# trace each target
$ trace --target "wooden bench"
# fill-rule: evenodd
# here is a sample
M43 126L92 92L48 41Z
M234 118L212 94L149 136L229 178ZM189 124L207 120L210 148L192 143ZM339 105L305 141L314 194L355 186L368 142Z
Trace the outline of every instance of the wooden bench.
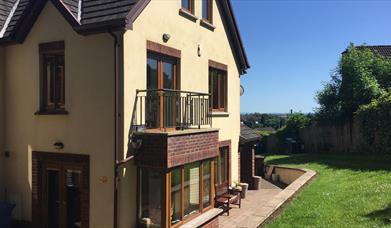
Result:
M218 207L223 207L223 210L228 213L227 214L229 217L230 204L237 205L240 209L241 207L241 197L240 195L241 191L232 189L229 189L229 185L226 183L218 185L215 185L215 206Z

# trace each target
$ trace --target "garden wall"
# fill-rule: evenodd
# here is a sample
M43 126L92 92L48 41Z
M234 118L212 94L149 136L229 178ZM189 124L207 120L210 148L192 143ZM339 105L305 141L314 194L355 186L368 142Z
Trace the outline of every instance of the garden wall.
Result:
M299 138L304 142L304 151L310 153L381 153L386 151L380 144L376 138L372 144L368 143L367 138L363 132L362 123L356 118L351 124L347 122L344 124L332 126L319 125L315 123L299 131ZM281 139L275 134L264 138L263 142L265 145L266 153L284 153L288 151L283 139Z
M346 122L345 124L334 126L321 126L315 123L308 127L300 130L299 134L300 138L304 143L306 152L327 153L373 153L376 147L375 145L369 145L364 134L361 122L356 118L352 123Z

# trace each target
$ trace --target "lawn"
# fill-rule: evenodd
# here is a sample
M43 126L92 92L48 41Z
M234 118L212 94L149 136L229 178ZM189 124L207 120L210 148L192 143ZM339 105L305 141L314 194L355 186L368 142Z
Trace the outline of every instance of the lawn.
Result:
M350 155L323 155L305 154L303 155L271 155L267 157L267 164L283 165L294 167L300 167L315 170L318 174L315 180L300 193L282 212L276 219L267 225L268 228L279 227L371 227L391 227L391 156L377 155L368 156Z

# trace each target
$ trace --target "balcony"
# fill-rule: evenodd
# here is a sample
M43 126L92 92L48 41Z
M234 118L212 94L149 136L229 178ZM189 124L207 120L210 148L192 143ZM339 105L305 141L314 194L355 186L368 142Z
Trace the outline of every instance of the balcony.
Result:
M211 111L209 107L210 94L194 92L166 89L150 89L146 90L137 90L136 100L133 113L132 126L133 131L138 132L168 131L192 129L199 129L207 127L212 127L212 122Z
M135 103L132 122L133 140L140 142L140 147L137 152L135 157L137 166L142 167L149 167L163 170L197 161L214 158L218 155L218 151L219 129L212 129L212 122L211 111L209 108L209 94L193 92L163 89L154 89L152 90L138 90Z

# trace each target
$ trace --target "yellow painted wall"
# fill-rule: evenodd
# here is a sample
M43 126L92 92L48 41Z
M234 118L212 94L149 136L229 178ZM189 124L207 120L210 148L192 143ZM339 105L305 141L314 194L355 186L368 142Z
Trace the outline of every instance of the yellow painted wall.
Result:
M49 0L25 41L22 45L6 46L6 93L7 101L5 109L6 121L5 129L6 141L6 149L11 152L11 157L5 161L6 180L7 192L14 194L19 194L22 198L21 213L22 219L31 220L31 151L38 151L56 152L52 144L58 140L66 144L63 153L90 154L90 227L97 228L112 227L113 217L113 111L114 64L113 59L113 38L107 34L84 36L78 35ZM39 109L39 57L38 47L39 43L55 41L65 40L66 108L70 115L62 116L38 116L33 114ZM108 182L104 184L98 180L103 176L108 176Z
M132 112L137 89L146 89L146 63L147 55L146 44L147 40L159 43L178 49L182 52L180 73L181 77L181 89L189 91L208 92L208 59L214 60L228 65L228 116L213 118L213 127L220 129L219 140L232 140L232 181L238 181L238 143L240 131L240 80L239 73L220 15L216 2L214 2L214 24L217 28L213 32L201 26L199 19L196 23L180 15L179 10L181 6L181 0L162 1L158 0L152 0L146 8L137 19L132 30L128 30L124 36L124 127L124 154L127 150L127 144ZM133 166L129 171L130 164L125 175L122 179L120 195L120 227L127 227L136 223L136 187L135 170ZM196 16L201 17L201 0L195 0ZM170 34L171 38L167 43L163 43L162 38L164 33ZM202 56L198 58L197 51L198 43L202 49ZM124 194L129 192L133 194Z
M4 50L1 46L0 49L0 201L5 199L4 198L4 182L3 184L4 178L4 163L3 165L4 159L4 85Z

